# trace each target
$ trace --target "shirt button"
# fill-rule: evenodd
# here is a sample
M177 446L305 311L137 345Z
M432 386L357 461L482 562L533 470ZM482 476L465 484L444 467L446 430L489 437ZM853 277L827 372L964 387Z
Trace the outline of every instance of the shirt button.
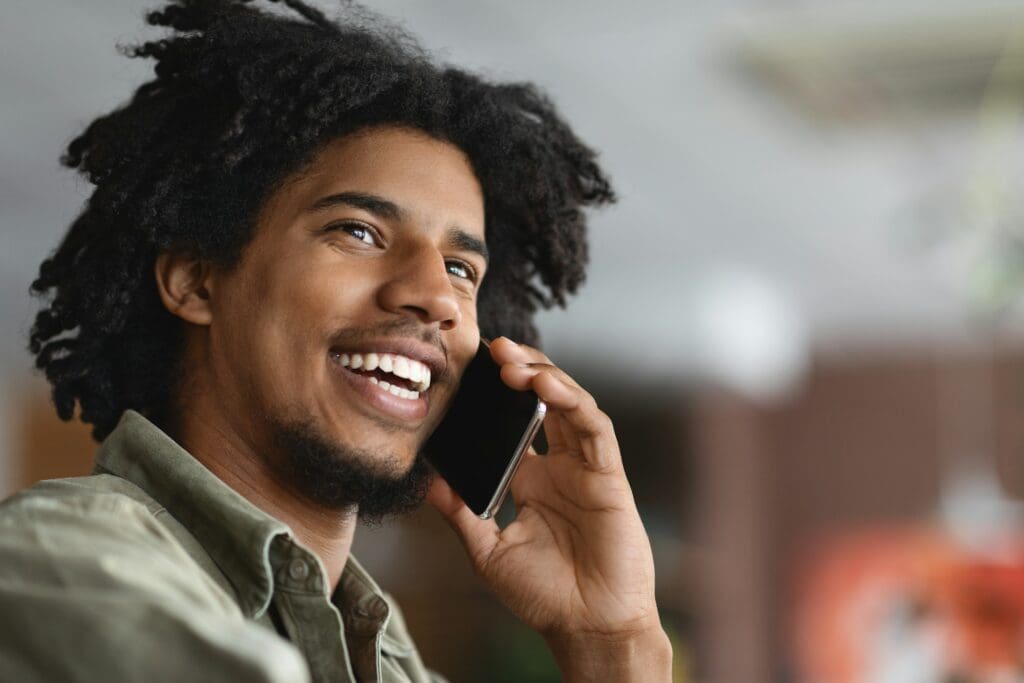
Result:
M289 575L293 580L302 581L308 577L310 572L308 563L300 559L295 559L290 562L288 570Z

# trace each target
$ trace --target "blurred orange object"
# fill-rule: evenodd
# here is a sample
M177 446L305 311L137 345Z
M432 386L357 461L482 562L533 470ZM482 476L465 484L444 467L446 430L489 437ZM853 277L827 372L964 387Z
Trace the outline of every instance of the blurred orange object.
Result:
M935 596L935 602L948 610L949 619L956 625L957 634L962 638L968 665L986 670L997 669L1020 669L1024 656L1024 562L1020 558L1013 564L973 561L968 558L965 562L950 569L948 577L937 588L939 594Z
M1024 661L1024 547L1015 539L979 554L962 549L953 539L933 529L898 528L861 531L817 544L797 569L792 646L797 680L807 683L893 683L956 680L966 681L1017 680Z

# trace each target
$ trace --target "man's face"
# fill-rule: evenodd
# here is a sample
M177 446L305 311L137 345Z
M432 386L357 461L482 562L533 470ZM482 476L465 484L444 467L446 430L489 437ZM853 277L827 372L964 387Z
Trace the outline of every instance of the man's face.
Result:
M331 142L306 169L285 181L261 210L253 237L236 268L214 274L208 361L221 401L256 453L266 452L275 437L274 425L301 425L319 441L372 472L395 479L409 471L422 444L444 414L458 378L479 346L476 311L477 291L487 263L484 253L484 205L480 185L465 155L455 147L410 129L381 126Z

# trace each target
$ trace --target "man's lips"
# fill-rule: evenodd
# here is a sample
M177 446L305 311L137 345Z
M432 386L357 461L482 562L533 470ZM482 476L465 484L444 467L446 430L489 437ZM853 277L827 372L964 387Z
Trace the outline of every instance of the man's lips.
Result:
M332 358L343 367L364 374L373 374L380 383L394 394L403 398L416 398L418 394L427 391L431 383L431 371L428 366L414 359L398 354L381 353L348 353L331 350Z
M393 394L379 382L371 381L373 375L360 373L343 367L340 362L340 354L333 351L329 354L329 364L331 372L336 376L368 405L377 411L397 420L413 422L423 420L429 412L429 391L419 394L417 398L404 398Z
M443 379L448 370L447 352L441 344L430 344L408 336L390 336L368 337L360 335L358 339L338 337L331 341L330 354L359 354L365 356L372 354L382 357L389 354L397 356L403 356L416 361L429 369L430 374L435 381Z

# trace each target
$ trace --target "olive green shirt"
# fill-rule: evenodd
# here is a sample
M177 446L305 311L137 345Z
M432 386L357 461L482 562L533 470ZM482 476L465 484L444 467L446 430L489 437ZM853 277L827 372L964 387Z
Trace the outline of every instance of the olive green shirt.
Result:
M395 604L350 557L337 588L331 596L319 558L297 542L290 529L237 494L146 418L130 409L98 450L93 476L42 482L0 503L0 681L87 681L406 682L441 681L423 666Z

